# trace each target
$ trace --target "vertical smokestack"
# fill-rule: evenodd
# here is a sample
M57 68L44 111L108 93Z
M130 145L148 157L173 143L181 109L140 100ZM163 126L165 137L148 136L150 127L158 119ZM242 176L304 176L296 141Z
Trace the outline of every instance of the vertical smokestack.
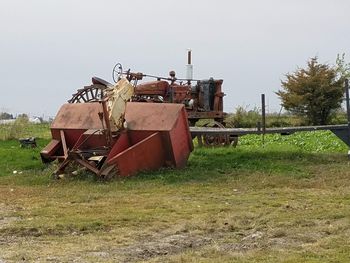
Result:
M186 79L188 80L192 80L193 78L193 65L191 64L192 58L191 59L192 53L191 49L188 49L186 71Z

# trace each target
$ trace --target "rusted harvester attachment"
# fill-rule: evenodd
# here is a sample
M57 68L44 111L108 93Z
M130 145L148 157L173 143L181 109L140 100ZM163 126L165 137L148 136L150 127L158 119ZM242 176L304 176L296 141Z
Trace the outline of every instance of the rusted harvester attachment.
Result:
M41 152L42 162L49 162L58 159L59 165L56 175L63 173L66 167L72 163L81 165L103 179L115 176L129 176L145 170L154 170L164 167L182 168L186 165L189 155L193 148L185 107L181 104L128 102L134 94L134 88L125 77L121 79L114 86L94 77L93 84L88 88L89 92L78 93L73 96L74 101L63 105L56 116L51 126L52 140ZM103 96L95 95L103 89Z

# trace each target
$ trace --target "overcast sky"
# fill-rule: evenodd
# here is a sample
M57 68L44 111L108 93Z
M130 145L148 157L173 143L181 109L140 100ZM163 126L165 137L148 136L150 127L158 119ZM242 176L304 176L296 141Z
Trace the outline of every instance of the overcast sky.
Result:
M243 1L215 0L179 0L175 1L161 0L114 1L102 0L0 0L0 111L50 116L55 115L61 104L65 103L77 89L90 84L92 76L98 76L110 81L112 68L116 62L121 62L125 68L149 74L167 76L170 70L175 70L178 77L185 77L186 49L190 47L193 51L194 78L207 78L211 77L224 79L224 111L231 112L238 106L260 106L260 93L266 93L269 111L278 111L280 102L274 92L280 88L280 82L285 73L293 71L299 66L303 67L310 57L318 56L321 62L335 63L336 54L345 52L347 61L350 61L350 0L249 0Z

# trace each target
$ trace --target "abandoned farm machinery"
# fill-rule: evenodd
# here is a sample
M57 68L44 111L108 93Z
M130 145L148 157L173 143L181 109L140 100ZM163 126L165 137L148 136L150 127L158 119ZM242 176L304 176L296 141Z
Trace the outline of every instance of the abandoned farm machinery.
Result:
M175 71L170 71L168 77L162 77L145 74L138 72L133 72L129 69L124 71L122 66L119 62L113 67L112 78L116 84L120 79L125 78L134 86L134 93L130 100L131 102L173 103L183 104L186 110L190 126L195 126L198 120L203 120L200 125L204 127L221 128L225 128L224 118L226 114L223 110L223 98L225 95L222 90L223 80L210 78L203 80L196 80L192 78L191 50L188 54L187 75L185 79L177 79ZM91 85L77 91L68 102L71 103L79 103L97 101L103 100L107 95L107 89L113 87L113 84L93 76ZM236 136L220 135L208 135L204 134L197 136L199 145L206 145L210 146L236 144L238 139ZM146 78L153 78L154 80L141 83L139 82Z
M108 178L118 176L129 176L145 170L154 170L164 167L182 168L186 166L188 158L193 148L193 138L197 137L199 146L205 145L210 146L235 145L239 136L250 134L265 134L272 133L289 134L300 131L325 130L330 130L349 146L350 142L350 116L349 89L346 87L347 108L349 124L345 125L274 128L266 129L265 124L265 113L264 96L262 96L262 128L252 129L225 128L224 123L223 99L224 95L222 88L223 80L210 78L205 80L195 80L192 76L191 53L189 50L186 79L178 79L174 71L170 71L168 78L155 76L123 69L119 62L113 69L113 76L114 84L97 77L92 77L92 84L76 91L67 103L62 105L51 125L52 140L41 152L42 161L46 163L58 160L59 165L54 176L59 176L72 164L81 166L90 171L100 178ZM153 78L153 80L141 82L146 78Z

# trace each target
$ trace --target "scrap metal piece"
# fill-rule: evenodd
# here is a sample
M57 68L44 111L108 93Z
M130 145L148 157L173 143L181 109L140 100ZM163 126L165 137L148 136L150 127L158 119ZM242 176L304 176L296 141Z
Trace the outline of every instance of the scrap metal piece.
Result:
M26 138L20 138L19 140L21 148L26 147L36 148L37 147L36 138L34 137L28 137Z

